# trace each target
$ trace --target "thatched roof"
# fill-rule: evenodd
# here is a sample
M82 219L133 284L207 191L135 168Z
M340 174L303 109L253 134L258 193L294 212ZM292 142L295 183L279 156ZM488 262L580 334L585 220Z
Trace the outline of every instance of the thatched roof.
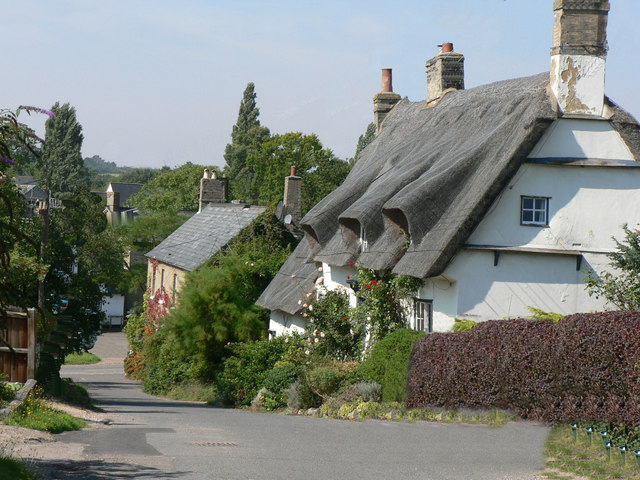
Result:
M313 290L315 282L320 275L315 263L310 258L310 250L308 241L305 236L297 247L256 302L257 305L273 310L279 310L291 314L297 313L301 308L299 301L305 299L307 293Z
M433 108L424 108L425 102L400 101L385 119L381 133L360 155L358 161L342 185L316 205L301 221L312 251L307 261L325 262L331 265L344 266L358 259L362 266L374 269L392 269L395 273L427 278L441 274L549 126L557 117L548 94L549 73L500 82L467 90L450 92ZM637 156L640 151L639 124L629 115L611 103L614 113L611 122ZM365 230L368 249L360 254L360 226ZM262 306L283 310L282 303L274 296ZM282 278L273 284L283 291L289 291ZM287 265L288 271L295 272L294 265ZM300 260L298 266L302 269L307 265Z

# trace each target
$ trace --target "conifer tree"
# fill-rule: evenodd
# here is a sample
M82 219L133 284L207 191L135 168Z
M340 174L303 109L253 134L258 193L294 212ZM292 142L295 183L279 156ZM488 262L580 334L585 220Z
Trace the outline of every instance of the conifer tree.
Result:
M63 193L75 193L80 189L88 188L89 176L81 154L81 149L83 140L82 127L76 118L76 109L67 103L60 105L57 101L51 110L55 116L48 119L45 125L45 142L39 164L39 182L45 191L56 194Z
M243 198L247 196L253 177L252 171L247 164L247 158L250 152L269 138L269 129L260 125L259 116L259 110L256 104L255 84L249 82L243 94L243 98L241 102L237 121L232 130L232 143L226 145L224 157L226 163L225 172L231 181L231 193L234 198Z

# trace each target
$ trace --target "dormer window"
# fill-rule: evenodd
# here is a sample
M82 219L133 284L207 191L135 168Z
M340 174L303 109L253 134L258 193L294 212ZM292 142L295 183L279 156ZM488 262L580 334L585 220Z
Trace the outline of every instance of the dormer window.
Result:
M364 228L361 224L360 229L360 250L362 254L368 250L368 244L366 238L366 233Z
M521 196L521 225L542 226L548 226L549 197Z

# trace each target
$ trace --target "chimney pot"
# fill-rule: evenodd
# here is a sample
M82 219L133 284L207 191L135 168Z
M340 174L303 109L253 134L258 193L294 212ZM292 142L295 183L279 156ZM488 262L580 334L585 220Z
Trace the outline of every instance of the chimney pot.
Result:
M203 178L207 179L210 178L210 173L209 169L204 169Z
M290 176L296 176L297 168L295 165L292 165L291 168L291 172Z
M392 69L390 68L385 68L383 69L382 70L382 87L381 91L384 92L393 92L392 81Z
M448 42L442 44L442 48L441 53L449 53L454 51L453 44L453 43Z

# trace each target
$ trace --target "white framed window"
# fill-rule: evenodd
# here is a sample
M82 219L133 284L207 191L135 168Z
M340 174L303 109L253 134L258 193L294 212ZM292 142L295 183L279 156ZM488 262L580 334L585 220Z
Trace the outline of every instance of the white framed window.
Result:
M164 288L165 282L165 269L162 269L161 272L161 282L160 287L163 288Z
M175 306L175 304L178 286L178 276L179 275L175 274L173 276L173 283L172 300Z
M361 253L366 252L368 249L368 244L366 238L366 233L364 228L361 224L360 229L360 247Z
M433 305L432 300L416 299L414 301L414 330L420 331L431 332L433 331Z
M521 196L521 225L546 226L548 225L549 211L549 197Z

